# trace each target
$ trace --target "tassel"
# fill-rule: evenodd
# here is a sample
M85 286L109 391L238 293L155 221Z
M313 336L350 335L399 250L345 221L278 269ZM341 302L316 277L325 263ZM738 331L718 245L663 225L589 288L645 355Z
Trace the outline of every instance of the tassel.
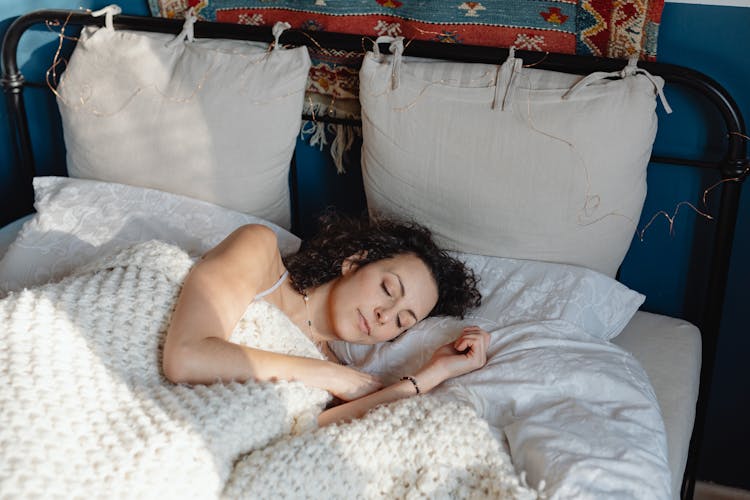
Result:
M356 137L361 137L361 128L338 124L328 124L328 131L334 135L330 150L331 155L338 174L342 174L346 172L344 161L344 155L350 151Z
M312 146L319 146L319 150L322 151L327 144L327 140L325 132L325 123L317 121L304 121L301 130L301 136L304 140L306 138L309 145Z

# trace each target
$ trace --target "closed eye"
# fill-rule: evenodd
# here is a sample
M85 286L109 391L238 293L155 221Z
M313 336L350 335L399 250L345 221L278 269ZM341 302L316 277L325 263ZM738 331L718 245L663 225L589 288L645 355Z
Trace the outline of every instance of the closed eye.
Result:
M381 284L381 287L385 294L389 297L393 296L392 295L388 289L384 281Z

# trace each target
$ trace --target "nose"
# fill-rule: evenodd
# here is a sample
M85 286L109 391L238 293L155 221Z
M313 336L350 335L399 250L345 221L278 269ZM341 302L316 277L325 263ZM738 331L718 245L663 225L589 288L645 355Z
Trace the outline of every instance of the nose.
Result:
M375 310L376 319L380 325L384 325L390 321L392 317L392 308L382 307L377 307Z

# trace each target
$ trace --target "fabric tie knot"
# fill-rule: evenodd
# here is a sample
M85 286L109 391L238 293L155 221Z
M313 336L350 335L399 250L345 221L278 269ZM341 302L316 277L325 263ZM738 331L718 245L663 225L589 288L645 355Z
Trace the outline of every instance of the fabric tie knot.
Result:
M630 55L628 63L622 70L614 72L595 72L588 75L573 86L563 97L564 100L568 99L591 83L604 79L613 78L619 78L623 79L637 75L644 75L653 85L658 94L661 103L664 109L668 114L672 114L672 109L667 100L663 90L663 84L647 71L637 66L638 58L638 54Z
M105 25L106 29L110 30L114 30L113 17L122 13L122 10L120 6L116 4L111 4L96 11L91 12L91 17L99 17L105 14Z
M280 43L280 38L283 32L291 28L291 25L287 22L280 21L275 23L272 29L272 33L274 37L274 49L278 48L281 49L283 48Z
M381 36L376 39L373 48L373 53L378 60L381 60L381 55L379 47L379 43L390 43L389 48L392 55L391 72L391 86L393 90L397 89L399 85L400 73L404 48L404 37L400 36L396 37L385 36Z
M523 60L515 57L515 47L510 47L508 56L504 63L498 67L495 82L495 91L492 103L491 108L495 109L499 106L502 111L510 109L516 85L517 77L521 72L523 67Z
M195 12L195 8L191 7L185 14L185 18L182 31L172 40L165 45L170 48L185 41L193 43L194 39L194 25L197 20L197 16Z

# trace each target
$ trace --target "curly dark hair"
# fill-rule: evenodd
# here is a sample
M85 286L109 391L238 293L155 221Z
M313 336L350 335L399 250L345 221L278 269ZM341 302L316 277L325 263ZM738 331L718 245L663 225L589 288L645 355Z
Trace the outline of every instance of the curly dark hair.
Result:
M340 276L343 262L349 257L361 253L362 257L355 262L362 265L403 254L414 254L426 264L437 284L438 290L438 301L429 315L446 315L463 317L467 310L481 304L481 295L477 289L478 280L472 270L437 246L429 229L415 222L383 218L355 218L334 213L328 213L320 218L318 234L304 242L298 252L285 258L284 262L289 272L291 283L300 294L309 289L321 285Z

